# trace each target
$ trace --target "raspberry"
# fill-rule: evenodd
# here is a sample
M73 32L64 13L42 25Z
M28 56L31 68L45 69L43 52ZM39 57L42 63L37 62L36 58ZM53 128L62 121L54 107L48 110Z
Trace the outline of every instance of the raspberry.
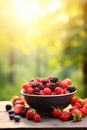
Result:
M64 90L60 87L56 87L54 90L55 93L58 94L63 94Z
M49 88L44 88L43 91L44 95L51 95L51 89Z
M33 118L34 121L36 122L40 122L41 120L41 116L39 114L35 114Z

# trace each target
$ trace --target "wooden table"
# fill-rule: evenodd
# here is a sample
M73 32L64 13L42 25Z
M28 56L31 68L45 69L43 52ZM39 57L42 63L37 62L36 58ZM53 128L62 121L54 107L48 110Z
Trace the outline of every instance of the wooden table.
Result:
M0 101L0 130L31 130L35 129L38 130L38 129L42 130L40 129L45 130L58 130L56 129L61 130L86 130L87 128L87 117L85 117L81 120L83 121L78 122L74 122L70 121L65 122L58 119L56 119L46 116L42 118L41 122L36 123L36 122L29 120L28 120L25 118L21 118L20 122L15 122L14 120L10 120L8 116L8 114L5 109L5 105L8 103L11 103L8 101Z

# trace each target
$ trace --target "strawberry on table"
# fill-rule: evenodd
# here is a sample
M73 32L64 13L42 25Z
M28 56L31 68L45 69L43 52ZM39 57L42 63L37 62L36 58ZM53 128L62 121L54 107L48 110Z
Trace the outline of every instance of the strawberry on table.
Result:
M32 108L31 108L27 111L26 116L26 118L30 120L33 120L34 115L36 114L36 110Z
M17 115L21 114L23 110L25 107L24 105L20 104L16 104L14 107L14 114Z

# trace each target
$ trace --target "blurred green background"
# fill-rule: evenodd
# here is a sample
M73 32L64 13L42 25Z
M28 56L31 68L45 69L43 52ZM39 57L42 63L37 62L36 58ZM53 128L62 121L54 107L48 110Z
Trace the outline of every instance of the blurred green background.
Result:
M15 95L20 95L20 91L23 83L28 81L37 77L46 77L50 75L57 76L61 79L70 78L75 86L76 86L77 90L76 96L83 98L87 98L87 0L0 0L0 100L9 100Z

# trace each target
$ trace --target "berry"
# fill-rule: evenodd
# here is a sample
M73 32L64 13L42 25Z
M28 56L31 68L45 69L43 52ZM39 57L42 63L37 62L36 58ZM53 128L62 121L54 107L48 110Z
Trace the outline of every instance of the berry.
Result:
M12 105L10 104L8 104L5 106L6 110L7 111L12 109Z
M44 95L51 95L51 89L49 88L44 88L43 91Z
M50 86L51 91L54 91L55 87L56 89L56 84L55 83L51 83Z
M72 110L73 120L74 121L80 121L82 118L82 112L78 109L76 108Z
M63 94L64 91L63 88L60 87L56 87L54 90L55 93L58 94Z
M20 116L19 115L15 115L14 118L15 122L19 122L20 120Z
M12 110L8 110L8 114L11 115L9 114L14 114L14 111Z
M22 100L17 100L14 102L14 106L17 104L25 105L25 104L24 100L20 99Z
M14 114L17 115L21 114L24 108L24 105L18 104L14 106Z
M52 77L50 80L50 82L55 83L58 81L58 77Z
M23 117L26 117L26 114L29 109L29 107L25 107L23 111L22 111L20 115Z
M68 121L69 119L69 114L68 113L64 111L65 112L61 112L59 116L60 119L64 121Z
M60 110L56 108L54 108L52 112L52 116L56 118L60 117L59 116Z
M39 114L35 114L33 118L34 121L36 122L40 122L41 120L41 116Z
M66 82L62 81L61 84L60 84L63 89L66 89L68 86Z
M14 114L10 114L9 117L10 120L13 120L15 115Z
M24 90L27 90L29 86L29 84L28 83L24 83L22 87L23 87Z
M38 95L40 93L40 89L37 87L35 87L34 90L34 94Z
M78 97L74 97L74 95L71 101L71 105L75 105L75 103L80 99Z
M68 78L62 81L65 83L69 86L73 85L72 84L72 83L71 79L68 79Z
M32 87L29 87L27 91L28 94L33 94L34 90Z
M36 114L36 110L32 108L31 108L27 111L26 116L26 118L30 120L32 120L35 114Z
M76 90L75 86L69 86L67 89L70 93L75 91Z
M43 85L45 85L50 81L46 78L43 78L42 81Z

